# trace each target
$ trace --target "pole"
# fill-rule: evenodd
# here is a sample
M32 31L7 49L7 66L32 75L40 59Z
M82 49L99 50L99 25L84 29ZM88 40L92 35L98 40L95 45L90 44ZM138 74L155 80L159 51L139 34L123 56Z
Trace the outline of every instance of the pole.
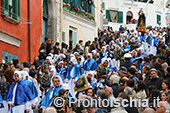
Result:
M60 40L59 41L61 45L62 41L62 36L63 24L63 16L62 18L63 14L62 16L63 12L63 0L61 0L60 5Z
M29 22L28 27L28 42L29 56L29 62L31 62L31 42L30 44L31 40L31 32L30 19L30 0L28 0L28 24Z

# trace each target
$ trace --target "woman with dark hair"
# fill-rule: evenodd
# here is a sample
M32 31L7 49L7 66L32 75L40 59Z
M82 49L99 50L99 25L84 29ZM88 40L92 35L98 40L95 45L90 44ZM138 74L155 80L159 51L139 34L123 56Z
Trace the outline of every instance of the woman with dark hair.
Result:
M137 94L135 95L139 98L144 99L147 97L145 90L145 86L144 82L140 80L140 81L137 82L136 88Z
M42 64L45 60L47 55L46 52L46 43L42 43L40 48L39 51L39 59Z
M89 50L89 52L93 52L91 51L96 49L96 46L94 42L93 42L90 47Z
M161 99L160 97L161 101L167 101L169 104L169 97L168 93L164 92L161 92Z
M88 88L85 92L87 96L94 97L95 95L95 90L92 88Z
M167 93L169 92L169 81L167 80L163 80L162 85L162 90Z
M136 86L137 92L136 96L137 98L138 99L142 99L140 100L146 99L147 96L145 90L145 86L144 82L140 80L141 81L138 81ZM141 113L144 109L142 107L138 107L138 111Z
M152 90L157 89L154 85L150 85L147 90L147 97L148 99L151 95Z
M61 47L62 45L62 49L61 50L63 54L66 54L67 52L67 44L63 42L62 41Z
M89 52L89 43L88 41L85 43L84 52L86 56Z
M129 95L130 95L134 98L136 98L136 93L134 89L134 80L130 79L126 81L124 85L125 87L124 92L128 94Z
M155 109L156 105L155 104L155 99L159 98L160 100L161 95L159 90L158 89L154 89L154 91L153 89L149 98L149 106L154 109Z

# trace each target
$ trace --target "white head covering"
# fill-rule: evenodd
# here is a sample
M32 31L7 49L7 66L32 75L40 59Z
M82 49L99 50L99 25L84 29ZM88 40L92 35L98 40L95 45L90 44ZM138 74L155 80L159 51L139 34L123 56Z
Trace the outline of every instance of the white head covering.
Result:
M46 59L48 59L50 63L51 65L52 63L52 57L51 56L47 56Z
M92 54L90 53L89 52L87 56L90 56L90 59L92 59Z
M23 77L22 81L23 80L27 79L25 78L28 77L29 79L29 75L28 72L24 71L20 71L20 72Z
M111 59L111 58L106 59L108 60L108 67L111 65L113 65L113 63Z
M75 59L75 55L74 54L70 54L70 60L73 59Z
M76 54L80 55L79 54L78 52L74 52L74 56Z
M62 89L69 90L69 84L67 84L63 83L62 85Z
M57 64L60 65L58 64L63 63L63 61L61 61Z
M53 70L54 72L54 76L56 74L56 70L54 65L52 65L48 66L52 69L49 71Z
M21 72L19 71L15 71L14 74L18 74L19 75L19 79L20 81L22 77L21 76Z
M53 75L51 79L51 86L55 86L53 84L53 79L54 77L58 77L60 80L60 85L64 84L63 83L63 82L60 76L58 75Z
M92 50L92 54L93 52L94 54L95 55L97 51L96 50Z
M87 75L89 74L93 75L92 76L91 80L93 81L94 80L94 76L96 72L94 71L89 71Z
M72 57L71 61L74 65L78 64L77 59L73 58Z
M124 42L125 43L129 43L126 39Z

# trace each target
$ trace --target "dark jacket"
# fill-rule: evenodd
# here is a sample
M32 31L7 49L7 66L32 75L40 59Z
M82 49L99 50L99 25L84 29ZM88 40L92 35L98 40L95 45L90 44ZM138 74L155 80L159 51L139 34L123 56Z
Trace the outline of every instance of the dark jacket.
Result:
M113 94L115 98L117 98L119 93L119 88L118 84L112 84L111 86L113 90Z
M163 79L158 77L157 78L153 78L149 80L146 86L146 90L148 87L149 86L153 85L159 90L163 89L162 88L162 83Z
M120 67L126 67L127 69L131 67L130 66L133 64L129 61L127 61L123 63Z

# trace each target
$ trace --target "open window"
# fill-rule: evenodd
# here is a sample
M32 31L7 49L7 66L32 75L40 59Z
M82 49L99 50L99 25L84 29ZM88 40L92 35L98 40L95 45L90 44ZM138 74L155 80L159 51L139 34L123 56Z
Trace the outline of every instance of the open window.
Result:
M5 17L9 17L13 19L18 21L19 23L20 21L20 0L2 0L2 15L7 16Z
M122 11L110 10L106 10L106 18L107 18L109 22L119 23L123 23L123 12Z

